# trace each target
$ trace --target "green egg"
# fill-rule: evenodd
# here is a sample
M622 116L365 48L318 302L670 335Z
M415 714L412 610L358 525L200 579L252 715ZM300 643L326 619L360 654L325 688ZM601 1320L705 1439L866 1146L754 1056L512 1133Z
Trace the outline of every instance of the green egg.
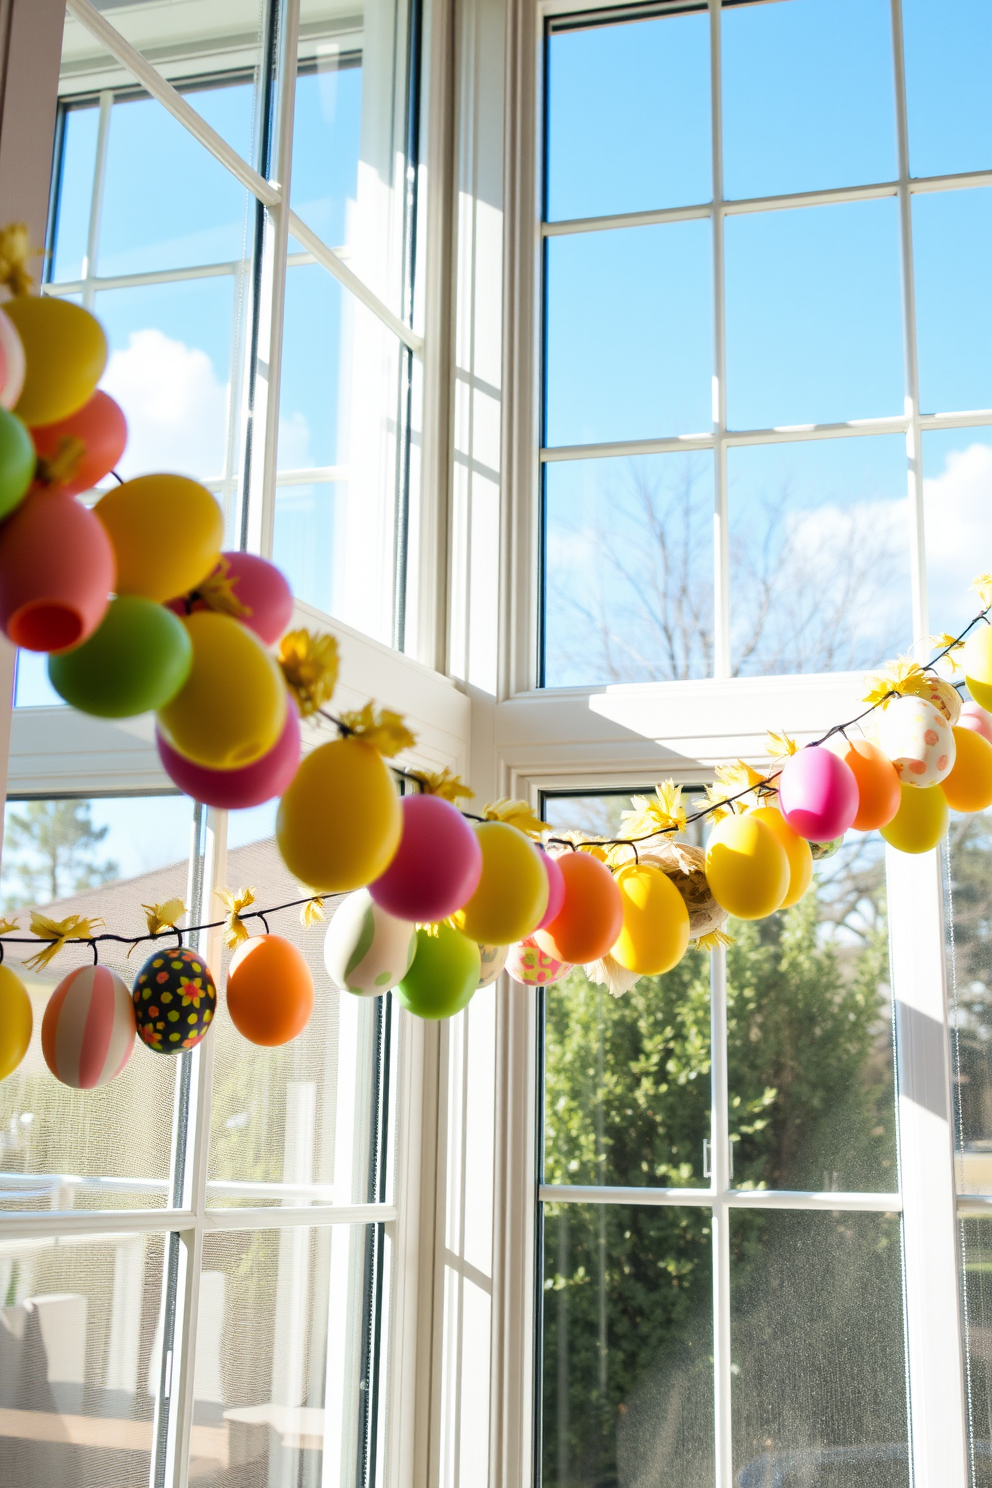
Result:
M481 966L479 946L448 924L443 922L435 926L418 930L416 951L412 965L397 988L398 999L407 1010L424 1019L443 1019L453 1016L468 1004L479 983Z
M190 670L193 649L183 620L156 602L140 597L122 596L112 600L98 629L80 647L49 656L48 669L52 684L64 700L84 712L103 717L129 717L161 708L181 689Z
M35 449L28 430L17 416L0 407L0 519L9 515L20 503L26 494L33 480L36 464Z

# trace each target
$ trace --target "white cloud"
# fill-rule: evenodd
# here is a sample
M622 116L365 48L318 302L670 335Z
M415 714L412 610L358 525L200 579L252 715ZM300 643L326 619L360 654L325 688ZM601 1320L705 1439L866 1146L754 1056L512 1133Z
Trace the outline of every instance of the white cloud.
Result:
M974 600L963 593L976 573L992 569L992 447L983 443L973 443L966 448L948 453L944 471L938 476L924 480L924 499L930 612L932 623L945 629L944 613L954 616L963 612L974 613Z
M307 418L301 411L294 411L288 418L281 417L279 423L278 448L280 468L284 470L297 470L309 468L312 463L310 452L310 432Z
M175 472L205 479L223 475L227 430L228 387L218 380L211 358L202 350L172 339L156 328L146 328L131 334L127 348L113 352L101 385L121 404L127 418L129 433L127 449L119 467L121 475L132 476L159 471Z

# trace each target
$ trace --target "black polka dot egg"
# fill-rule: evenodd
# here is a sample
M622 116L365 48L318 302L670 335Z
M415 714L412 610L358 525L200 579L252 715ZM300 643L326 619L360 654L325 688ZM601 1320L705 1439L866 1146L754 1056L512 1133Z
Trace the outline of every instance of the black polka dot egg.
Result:
M186 948L155 951L143 965L134 983L133 998L138 1037L151 1050L165 1054L173 1054L193 1047L201 1041L208 1031L215 1015L217 998L215 985L207 965L198 954Z

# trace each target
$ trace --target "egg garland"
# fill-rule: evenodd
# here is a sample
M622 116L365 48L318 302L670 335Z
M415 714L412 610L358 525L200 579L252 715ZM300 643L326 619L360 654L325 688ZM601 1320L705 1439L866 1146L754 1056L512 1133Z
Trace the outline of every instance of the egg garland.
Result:
M132 994L137 1035L147 1049L160 1054L176 1054L199 1044L208 1032L216 1013L217 997L215 983L205 961L194 951L185 947L174 947L167 950L157 950L145 961L134 982Z
M813 873L813 860L809 842L793 830L786 821L781 811L771 805L754 809L750 814L769 828L786 852L790 875L788 888L779 908L789 908L799 902L811 885Z
M963 703L957 726L972 730L978 733L992 745L992 716L980 704L973 701Z

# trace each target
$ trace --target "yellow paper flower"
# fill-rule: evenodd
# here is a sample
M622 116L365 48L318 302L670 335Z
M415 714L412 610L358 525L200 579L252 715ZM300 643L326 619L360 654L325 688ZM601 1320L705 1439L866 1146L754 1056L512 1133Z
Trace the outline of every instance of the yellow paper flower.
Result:
M779 759L791 757L797 753L799 747L796 741L786 734L769 730L767 734L767 752L772 759Z
M197 585L192 595L204 603L208 609L238 618L253 614L251 608L243 604L233 591L238 581L237 576L232 577L228 560L221 554L215 571Z
M324 916L323 897L318 894L309 899L301 906L299 918L303 928L310 928L315 924L323 920ZM307 892L306 888L301 885L301 892Z
M632 810L624 812L621 817L621 832L626 836L633 838L684 830L686 825L686 812L681 800L681 787L670 780L655 785L654 797L635 796L631 798Z
M288 686L296 699L301 715L305 717L312 715L331 699L337 682L339 663L338 646L335 637L328 633L319 634L299 628L284 635L279 644L278 659Z
M142 904L141 907L145 912L148 934L157 935L168 929L175 929L178 921L188 911L181 898L172 898L160 904Z
M25 223L12 223L0 229L0 283L6 286L14 296L27 295L34 281L27 268L27 260L43 251L31 248L29 230Z
M988 608L992 603L992 573L982 573L973 580L970 588L977 593L983 608Z
M255 901L255 892L253 887L242 887L236 896L231 890L225 888L214 891L228 909L228 920L223 932L223 940L232 951L249 938L249 932L244 922L240 917L242 911Z
M455 805L460 798L469 799L474 798L475 792L462 782L459 776L452 773L447 767L442 770L431 774L416 772L416 778L421 784L424 794L435 795Z
M351 733L371 744L384 758L392 758L403 750L410 748L416 743L416 736L410 731L401 715L385 708L378 708L372 700L361 709L341 714L341 721Z
M514 827L526 835L538 840L545 831L550 830L550 825L539 818L527 802L508 798L501 798L485 805L482 814L485 820L499 821Z
M863 699L867 703L885 709L896 695L902 696L911 695L929 697L932 684L932 676L917 662L906 656L887 663L882 673L869 675L865 680L868 687Z
M104 926L104 920L95 917L91 919L77 915L71 915L61 921L57 921L32 910L29 930L31 934L50 942L24 962L25 969L41 970L51 961L69 939L87 939L94 935L97 928Z
M0 936L7 934L20 928L17 919L11 920L4 917L0 921Z

